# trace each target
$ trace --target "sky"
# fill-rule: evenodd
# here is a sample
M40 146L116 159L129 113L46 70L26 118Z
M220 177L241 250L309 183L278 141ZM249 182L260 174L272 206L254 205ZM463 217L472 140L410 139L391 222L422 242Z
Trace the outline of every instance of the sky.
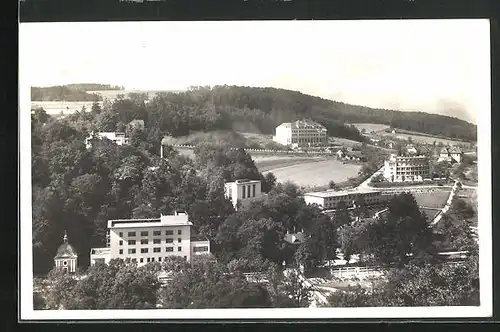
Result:
M26 73L21 80L29 86L47 86L74 83L98 83L124 86L128 90L183 90L190 86L205 85L234 85L284 88L352 104L399 110L415 110L452 116L474 123L481 112L490 112L490 73L489 20L369 20L363 21L273 21L185 22L102 22L80 23L20 23L20 70Z

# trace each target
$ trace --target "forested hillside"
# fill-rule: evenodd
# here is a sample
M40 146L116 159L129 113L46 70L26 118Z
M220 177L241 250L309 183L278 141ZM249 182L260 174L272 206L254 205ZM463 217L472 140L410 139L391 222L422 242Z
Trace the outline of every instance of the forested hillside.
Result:
M86 83L88 84L70 84L61 86L41 87L31 87L31 100L34 101L99 101L103 99L97 95L87 93L87 91L104 90L123 90L123 87L101 84Z

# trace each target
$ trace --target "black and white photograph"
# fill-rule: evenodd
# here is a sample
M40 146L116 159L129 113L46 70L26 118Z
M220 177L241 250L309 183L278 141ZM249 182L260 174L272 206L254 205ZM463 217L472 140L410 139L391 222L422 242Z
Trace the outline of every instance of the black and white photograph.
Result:
M20 318L28 320L154 319L167 320L212 319L273 319L435 318L492 317L492 280L490 22L484 19L422 20L97 22L21 23L19 27L21 201L20 224Z

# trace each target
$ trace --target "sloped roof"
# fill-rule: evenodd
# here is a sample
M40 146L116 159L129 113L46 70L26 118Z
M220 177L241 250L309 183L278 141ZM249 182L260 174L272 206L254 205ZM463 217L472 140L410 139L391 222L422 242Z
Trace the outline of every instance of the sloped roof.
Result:
M449 152L452 153L462 153L462 149L461 151L460 147L456 147L454 146L450 148Z
M440 151L440 153L444 154L448 154L449 152L447 148L445 147L443 147Z

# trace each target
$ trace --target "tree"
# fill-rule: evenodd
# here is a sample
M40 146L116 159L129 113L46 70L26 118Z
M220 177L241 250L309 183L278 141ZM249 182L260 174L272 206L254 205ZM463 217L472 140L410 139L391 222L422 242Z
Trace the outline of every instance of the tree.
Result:
M272 172L268 172L267 174L263 176L261 180L262 182L261 187L262 185L262 192L267 193L269 193L276 185L277 180L273 173Z
M303 280L300 275L296 270L287 270L284 276L281 287L283 293L291 299L294 307L309 307L312 300L311 293L311 288L305 285Z
M332 180L331 180L328 185L329 188L331 189L335 189L336 187L336 185L334 181Z

